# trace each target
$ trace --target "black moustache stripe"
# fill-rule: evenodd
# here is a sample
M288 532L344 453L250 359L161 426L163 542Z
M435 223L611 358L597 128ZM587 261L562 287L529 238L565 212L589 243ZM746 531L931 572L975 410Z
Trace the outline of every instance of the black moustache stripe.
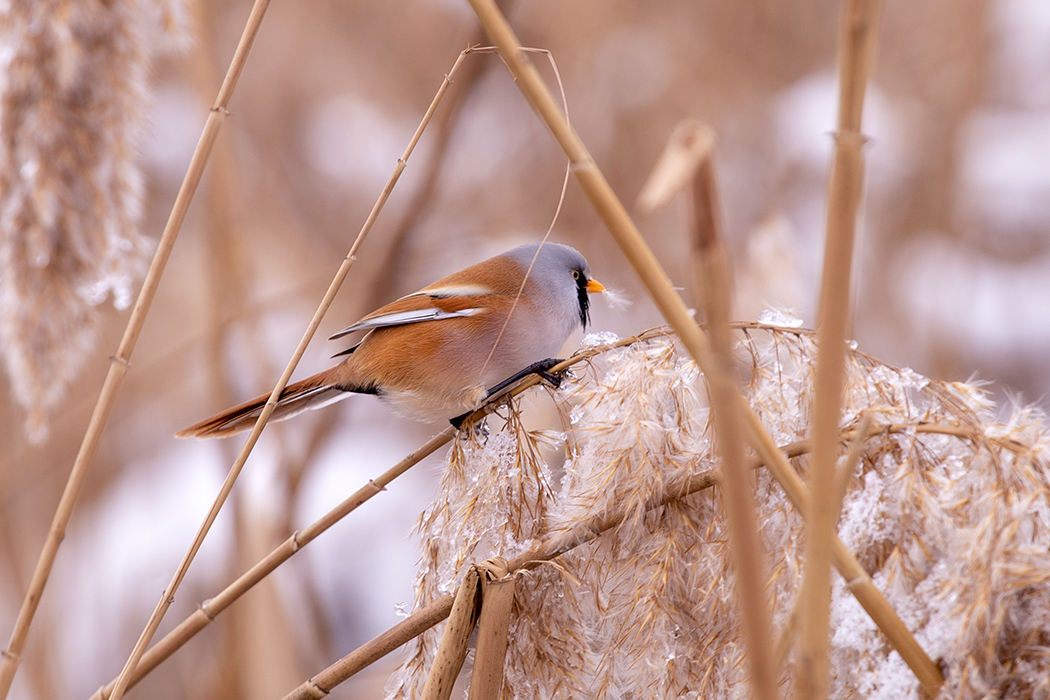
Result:
M579 310L579 315L582 327L586 328L589 323L589 312L590 302L588 292L586 287L588 280L586 276L581 272L577 279L577 287Z

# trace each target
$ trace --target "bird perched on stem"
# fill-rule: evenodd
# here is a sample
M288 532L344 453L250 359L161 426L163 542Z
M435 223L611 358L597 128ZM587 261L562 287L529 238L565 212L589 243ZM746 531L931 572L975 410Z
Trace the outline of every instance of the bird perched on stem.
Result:
M424 421L451 419L477 408L486 397L528 373L542 373L558 361L551 359L573 331L589 323L589 293L605 291L603 285L591 278L587 262L579 252L563 244L527 244L466 268L379 309L329 339L336 339L357 331L367 331L361 342L336 356L347 355L343 363L286 387L271 418L280 421L309 408L319 408L355 393L376 394L402 416ZM252 428L270 395L265 395L226 410L178 433L176 437L217 437Z

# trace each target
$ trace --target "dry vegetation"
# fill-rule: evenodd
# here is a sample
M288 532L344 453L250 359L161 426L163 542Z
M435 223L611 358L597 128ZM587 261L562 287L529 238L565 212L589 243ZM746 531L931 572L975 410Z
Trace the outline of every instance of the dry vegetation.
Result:
M706 487L718 466L704 380L667 337L659 337L600 354L556 399L566 405L565 433L527 432L513 410L500 433L456 444L447 457L438 499L421 518L422 554L417 603L420 607L455 589L469 563L493 556L518 557L542 542L617 514L624 523L520 579L507 665L508 697L750 697L735 602L737 582L730 560L721 499L711 489L661 505L661 494L699 477ZM986 395L969 385L933 381L855 351L848 354L843 409L844 445L866 414L872 422L843 504L839 533L947 676L943 697L1046 697L1050 584L1048 510L1050 487L1047 427L1040 414L1018 409L1005 424L995 422ZM806 456L816 347L811 334L777 327L745 328L738 353L750 376L745 396L777 441ZM839 579L833 591L832 697L921 698L918 681ZM760 469L754 480L762 538L770 555L769 591L777 628L790 637L797 631L796 603L801 580L803 521L774 479ZM438 635L424 634L400 672L401 698L421 684ZM540 457L540 445L564 441L570 454L556 474ZM791 698L798 674L790 663L781 673L782 693Z
M818 556L805 551L800 501L767 441L809 454L816 341L806 331L745 325L730 336L736 359L718 358L694 330L680 329L687 353L661 331L613 349L595 348L554 399L514 405L448 449L439 482L413 465L451 440L451 430L405 424L366 399L268 430L185 579L147 655L130 694L162 698L299 697L380 695L393 662L396 698L423 688L443 620L471 564L496 555L509 560L515 596L511 615L481 620L482 636L510 625L505 679L498 679L499 645L479 649L474 688L505 686L510 697L747 697L752 626L735 611L768 611L773 629L764 698L816 684L798 661L814 647L829 664L831 697L920 697L916 677L856 600L882 593L905 624L889 634L914 638L946 675L942 698L1048 697L1047 429L1037 409L997 408L975 386L953 382L976 372L1035 397L1050 387L1050 368L1038 348L1041 316L1008 323L1038 305L1048 254L1045 171L1019 155L1050 107L1041 93L1050 65L1019 48L1050 36L1037 0L885 3L864 133L873 135L852 294L832 294L842 326L869 354L846 352L842 411L831 410L828 469L853 446L855 468L824 491L844 498L837 533L875 583L832 576L829 649L820 652L823 623L799 596ZM334 350L309 339L439 275L542 233L556 207L566 158L494 55L467 55L375 229L359 251L354 236L460 49L486 39L466 2L273 4L237 86L219 83L251 9L249 3L15 2L0 17L4 46L0 101L0 385L9 397L0 426L0 630L17 630L0 677L21 665L9 698L108 696L154 605L233 462L235 478L251 447L173 443L171 433L212 410L272 386L290 355L317 369ZM604 231L603 218L644 269L630 219L616 219L613 193L631 203L676 124L697 116L715 130L725 228L715 238L734 266L733 318L753 318L766 306L789 307L814 326L834 107L838 4L577 2L542 5L501 2L523 42L554 52L574 125L601 172L565 131L558 137L577 167L553 236L583 250L600 280L627 289L633 308L595 311L595 327L627 335L686 310L651 267L644 290ZM709 318L728 315L700 298L689 225L675 209L636 217L656 260ZM735 461L757 470L750 484L760 545L748 545L713 471L729 454L722 421L739 421ZM409 520L423 507L415 615L302 686L303 680L397 621L392 602L410 599ZM733 386L706 383L702 368L732 362L745 369L747 407L708 414L708 398ZM44 544L58 558L32 625L17 613ZM203 126L211 160L193 208L191 182L164 226ZM126 316L159 233L166 270L144 283L153 307ZM419 635L407 652L340 684L387 648ZM734 570L769 570L768 583L741 593ZM501 561L480 570L477 583L498 590ZM460 604L454 623L469 636L472 605ZM101 420L86 428L108 368ZM77 477L54 513L72 464ZM812 472L804 455L789 468Z

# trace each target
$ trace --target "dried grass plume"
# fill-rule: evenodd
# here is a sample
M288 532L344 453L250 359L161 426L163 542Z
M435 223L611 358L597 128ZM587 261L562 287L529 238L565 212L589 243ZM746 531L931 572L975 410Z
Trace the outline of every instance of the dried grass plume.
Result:
M181 0L156 3L122 0L105 3L68 0L11 0L0 19L0 149L0 350L15 400L28 410L27 433L36 442L46 437L48 416L58 405L96 342L97 306L111 296L117 309L128 307L151 245L140 231L143 179L135 163L143 128L150 60L158 48L171 47L187 34Z
M717 487L651 509L652 498L674 481L716 467L704 379L669 335L604 352L560 391L569 455L561 471L546 466L539 446L558 436L525 432L511 409L506 430L460 440L450 453L437 500L421 520L423 551L417 594L420 606L453 589L470 563L495 555L511 557L540 541L612 512L626 514L625 523L519 580L502 698L744 698L748 691L725 526ZM980 390L967 384L938 382L849 350L842 422L844 456L851 431L866 414L873 423L839 520L839 533L930 655L946 670L941 698L1045 698L1050 690L1050 605L1050 438L1044 417L1033 409L1017 408L1005 423L995 422L992 406ZM816 344L808 331L753 324L741 330L736 352L748 375L747 400L780 444L793 443L808 437ZM838 578L833 586L831 659L833 698L921 698L919 683ZM761 534L772 559L768 592L778 633L791 632L792 613L801 580L803 523L775 481L760 469L753 476ZM391 698L417 698L436 635L418 640L392 682ZM779 678L789 696L796 680L790 654Z

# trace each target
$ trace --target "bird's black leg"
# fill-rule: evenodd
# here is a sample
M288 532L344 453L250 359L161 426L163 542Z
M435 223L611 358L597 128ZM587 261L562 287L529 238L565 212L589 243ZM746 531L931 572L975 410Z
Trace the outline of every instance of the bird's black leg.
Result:
M533 363L489 389L486 394L487 399L523 378L535 374L551 384L556 388L560 387L561 377L549 372L550 368L562 362L562 359L550 358ZM449 420L452 426L458 430L465 419L472 412L468 412Z
M487 391L486 398L490 397L521 379L534 373L551 384L556 388L560 387L561 377L549 372L550 368L564 361L561 359L553 358L549 358L534 363L516 373L510 377L502 381Z

